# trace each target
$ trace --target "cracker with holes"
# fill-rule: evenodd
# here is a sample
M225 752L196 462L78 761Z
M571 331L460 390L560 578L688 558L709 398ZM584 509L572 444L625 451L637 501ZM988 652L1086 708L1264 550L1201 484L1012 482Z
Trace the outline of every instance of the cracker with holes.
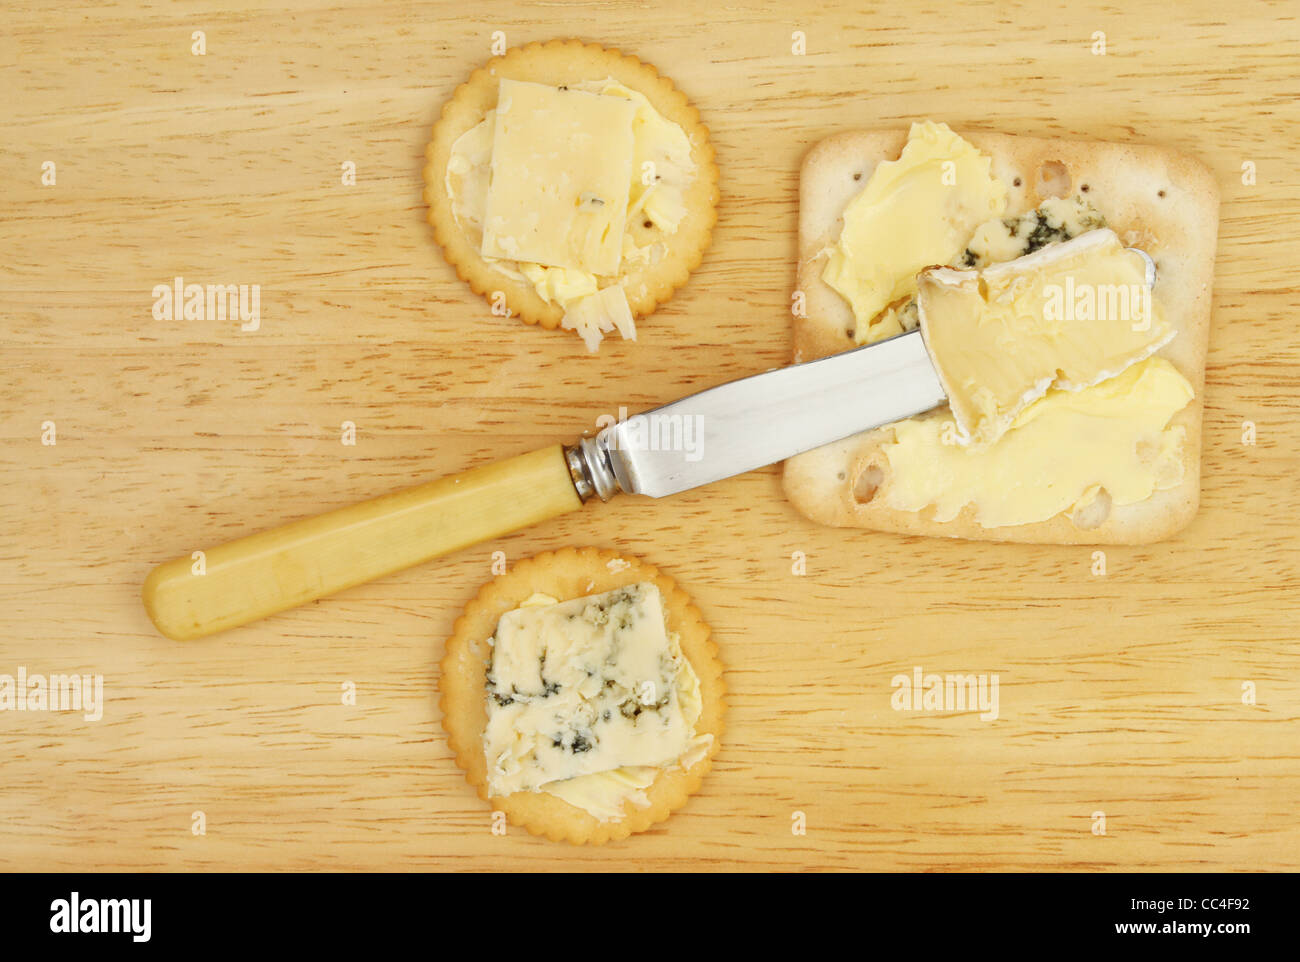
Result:
M795 362L806 361L911 331L922 321L927 278L983 278L985 269L1031 255L1050 259L1053 246L1090 232L1112 230L1123 245L1143 251L1155 262L1156 280L1146 296L1153 312L1173 329L1154 352L1096 384L1051 390L1020 411L995 444L968 444L948 407L813 450L786 461L783 487L797 510L828 525L971 539L1060 544L1143 544L1169 538L1191 521L1199 503L1202 401L1218 220L1218 187L1207 168L1183 154L1159 147L1046 139L982 132L956 133L943 124L923 122L904 130L847 133L822 140L806 156L801 173L798 281L803 303L794 320ZM1115 309L1127 292L1066 285L1053 307L1083 321ZM1035 309L1045 325L1055 316L1045 302Z
M461 278L488 300L493 314L517 317L527 323L576 331L593 352L606 334L617 330L624 339L636 339L635 318L650 314L686 282L707 248L716 216L718 174L707 130L686 97L647 63L599 45L572 40L530 44L512 50L475 71L444 107L427 149L424 196L438 243Z

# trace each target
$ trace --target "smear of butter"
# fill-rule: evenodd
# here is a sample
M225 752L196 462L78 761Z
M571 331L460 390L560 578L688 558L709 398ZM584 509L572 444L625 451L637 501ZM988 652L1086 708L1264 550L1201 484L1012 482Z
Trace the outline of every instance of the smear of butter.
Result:
M859 344L877 340L871 324L890 304L916 294L916 274L926 267L951 263L964 249L977 227L992 217L1001 217L1007 206L1008 189L991 172L991 160L944 125L926 122L912 124L907 142L898 160L879 163L863 189L845 208L841 236L831 248L822 278L850 303L856 320L856 338Z
M1150 357L1114 378L1076 392L1054 390L1024 409L998 443L982 449L957 445L957 426L950 414L900 422L892 427L895 439L882 446L891 477L882 494L888 507L915 512L933 506L935 521L950 521L971 504L978 524L990 528L1041 522L1094 498L1101 487L1115 505L1133 504L1181 483L1185 429L1168 423L1195 395L1189 382L1166 359Z
M531 282L539 295L545 302L565 305L596 293L598 289L598 281L595 275L578 269L548 267L534 263L523 263L519 265L519 272Z
M623 97L634 102L636 112L633 123L634 159L628 217L639 215L667 234L674 234L687 212L684 196L694 178L694 168L689 140L681 126L662 117L644 95L609 78L600 81L586 82L578 87L607 96Z
M959 429L959 442L983 445L995 443L1021 410L1051 389L1077 390L1113 377L1156 351L1177 333L1155 303L1147 286L1147 261L1141 254L1126 249L1114 232L1105 228L980 271L960 271L944 268L927 270L920 276L918 301L920 325Z

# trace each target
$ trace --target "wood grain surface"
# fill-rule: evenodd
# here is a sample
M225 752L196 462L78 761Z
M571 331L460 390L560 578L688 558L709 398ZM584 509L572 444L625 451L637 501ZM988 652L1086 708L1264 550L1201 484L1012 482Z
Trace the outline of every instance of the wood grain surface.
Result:
M0 43L2 392L0 447L0 672L102 674L104 714L0 710L0 869L654 869L1113 870L1300 869L1300 648L1300 477L1296 302L1300 27L1294 3L826 4L570 3L110 3L76 6L10 2ZM1092 549L961 543L815 527L784 503L775 466L663 502L615 501L207 641L174 644L152 631L138 595L154 564L233 537L580 434L623 405L633 411L788 361L798 162L818 138L853 127L900 126L920 116L965 128L1170 145L1197 155L1219 175L1223 205L1207 382L1203 507L1192 526L1168 544L1106 550L1106 574L1096 576ZM629 343L609 342L589 357L577 338L492 317L438 255L420 198L423 149L442 102L489 53L495 30L512 44L576 34L652 61L692 98L712 131L723 179L719 224L700 271ZM490 575L491 557L583 544L624 548L662 567L692 593L720 642L731 693L727 738L698 797L656 830L596 850L491 830L490 813L454 766L438 721L436 664L456 613ZM913 670L999 676L999 714L894 711L891 679ZM261 329L218 320L155 320L152 289L179 276L199 284L260 284Z

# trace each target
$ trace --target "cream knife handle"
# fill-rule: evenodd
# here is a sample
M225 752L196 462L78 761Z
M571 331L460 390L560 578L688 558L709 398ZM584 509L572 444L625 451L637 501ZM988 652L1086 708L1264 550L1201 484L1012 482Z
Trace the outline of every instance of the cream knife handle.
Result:
M204 551L202 561L187 555L156 567L143 587L143 605L160 633L175 640L194 639L237 626L574 510L582 505L562 446L555 445L233 541Z

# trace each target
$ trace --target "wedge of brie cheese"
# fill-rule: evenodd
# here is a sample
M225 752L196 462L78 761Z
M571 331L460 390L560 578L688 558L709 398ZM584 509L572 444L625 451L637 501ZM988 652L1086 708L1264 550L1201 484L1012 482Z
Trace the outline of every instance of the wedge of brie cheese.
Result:
M921 328L958 428L957 443L990 444L996 442L1025 407L1045 395L1049 389L1078 390L1107 380L1154 353L1176 334L1150 295L1146 257L1125 248L1113 231L1102 228L1020 258L973 272L941 268L924 271L918 282L918 310Z

